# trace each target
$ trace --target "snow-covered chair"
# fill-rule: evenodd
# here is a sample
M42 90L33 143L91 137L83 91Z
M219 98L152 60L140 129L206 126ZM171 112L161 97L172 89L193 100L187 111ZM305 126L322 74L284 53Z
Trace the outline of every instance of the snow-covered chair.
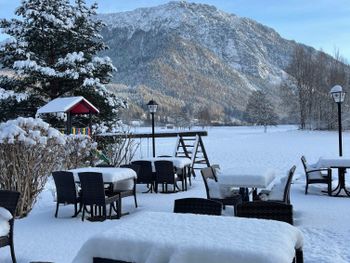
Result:
M17 262L16 261L13 238L14 226L14 221L16 210L17 204L21 193L14 191L0 190L0 247L10 246L11 256L13 263Z
M245 202L241 204L237 205L236 216L243 217L255 218L270 219L287 222L288 223L293 224L293 207L290 203L290 191L292 180L296 167L297 166L293 166L289 171L287 177L281 179L280 183L271 189L270 193L260 197L260 200L249 202Z
M204 183L206 191L207 199L217 201L223 204L223 208L225 209L225 206L229 205L230 206L234 206L234 209L236 209L236 205L240 203L242 203L242 197L238 192L234 191L224 191L230 193L223 193L222 189L219 184L215 175L214 169L211 167L207 167L202 169L201 168L201 173Z
M308 185L311 184L327 184L328 188L327 191L329 196L332 192L332 172L331 168L321 168L317 167L314 165L308 165L305 156L302 156L301 159L305 171L306 179L305 194L307 194L308 190Z
M137 184L146 184L149 190L147 191L146 192L146 193L151 192L152 194L152 192L155 187L155 173L153 173L152 168L152 162L150 161L141 160L137 161L130 162L132 163L130 164L134 164L139 166L140 168L139 174L137 174Z

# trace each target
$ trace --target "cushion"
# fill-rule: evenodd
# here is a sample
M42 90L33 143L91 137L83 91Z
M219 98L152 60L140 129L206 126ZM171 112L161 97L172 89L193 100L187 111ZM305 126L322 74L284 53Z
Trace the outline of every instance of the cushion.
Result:
M3 219L4 218L0 218L0 237L5 236L7 236L8 235L10 230L10 226L8 221Z
M219 185L219 188L220 194L222 197L223 198L228 198L233 196L239 194L239 190L229 185Z
M12 219L13 217L10 211L9 211L5 208L4 207L0 207L0 218L1 218L6 221L8 221Z
M128 180L124 180L120 181L115 184L114 185L114 190L122 191L131 190L134 188L134 180L132 179L126 179Z
M212 179L208 179L207 182L209 190L209 194L210 198L214 198L221 199L223 198L221 194L220 187L219 183Z
M279 182L274 185L268 195L266 195L262 194L260 197L261 200L270 200L283 201L285 188L287 183L288 178L288 174L287 176L282 176L284 177L280 178Z

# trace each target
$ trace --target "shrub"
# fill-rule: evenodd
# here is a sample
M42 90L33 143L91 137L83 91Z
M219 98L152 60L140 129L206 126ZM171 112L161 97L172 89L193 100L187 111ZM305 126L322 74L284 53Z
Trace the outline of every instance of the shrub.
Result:
M21 196L17 210L17 215L24 218L32 209L36 201L39 194L43 189L51 172L56 169L60 168L62 164L62 154L66 140L64 136L57 130L51 127L41 119L25 118L20 117L16 119L0 124L0 189L16 190L20 192Z

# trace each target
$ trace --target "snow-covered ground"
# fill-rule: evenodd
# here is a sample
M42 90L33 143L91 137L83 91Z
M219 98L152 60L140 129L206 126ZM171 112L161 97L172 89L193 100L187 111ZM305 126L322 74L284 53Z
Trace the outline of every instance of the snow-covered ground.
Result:
M322 194L321 190L327 187L323 185L310 185L308 195L304 195L305 180L300 158L304 154L310 163L316 162L320 156L338 156L338 141L337 132L300 131L293 126L270 127L265 134L262 127L228 127L208 128L209 136L204 138L204 143L211 163L219 163L223 170L234 168L237 172L256 171L272 168L282 175L293 165L297 164L297 170L291 194L291 200L294 207L295 224L304 234L304 259L306 263L343 263L350 262L350 250L348 246L350 242L350 198L330 197ZM178 198L194 196L205 197L205 192L201 177L197 176L188 192L172 194L138 194L139 208L134 209L133 198L125 198L123 209L132 213L119 220L107 220L103 222L82 222L80 218L69 218L73 213L73 206L60 207L59 218L54 219L55 204L51 195L52 182L48 183L47 190L43 192L29 217L15 222L15 247L18 263L26 263L33 261L48 261L66 263L71 262L83 243L93 235L106 230L142 211L160 211L171 212L173 208L173 200ZM172 154L174 150L176 139L157 139L157 154ZM350 132L344 132L344 155L350 157ZM0 248L0 263L10 262L9 248ZM141 149L137 154L146 157L151 151L147 145L147 140L144 140ZM229 208L224 212L226 216L232 216L233 210ZM139 191L145 190L140 186Z

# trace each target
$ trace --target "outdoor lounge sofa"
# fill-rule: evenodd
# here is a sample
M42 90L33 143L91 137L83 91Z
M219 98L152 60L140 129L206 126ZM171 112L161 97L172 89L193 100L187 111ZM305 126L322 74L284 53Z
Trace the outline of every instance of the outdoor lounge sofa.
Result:
M273 188L269 194L267 194L267 198L262 198L259 200L248 202L244 202L237 205L236 213L235 215L239 217L259 218L266 219L271 219L286 222L293 225L293 207L290 203L290 191L292 180L296 167L294 166L289 170L287 178L281 180L281 184L275 187L275 189L280 193L275 193ZM281 187L283 187L283 191L281 191Z

